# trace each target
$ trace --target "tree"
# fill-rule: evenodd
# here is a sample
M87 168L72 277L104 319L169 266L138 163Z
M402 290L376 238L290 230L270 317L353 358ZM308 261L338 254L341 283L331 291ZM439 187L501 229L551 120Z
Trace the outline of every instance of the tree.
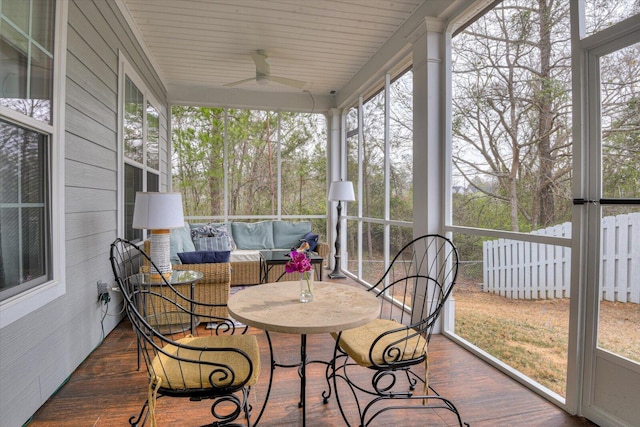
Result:
M222 213L224 196L224 182L222 161L224 146L224 109L185 107L176 106L172 108L173 160L173 188L182 192L184 208L187 215L217 215Z
M514 0L501 3L454 39L453 101L454 165L461 178L476 191L484 193L488 198L501 201L509 207L509 228L514 231L547 226L566 218L570 211L566 208L558 215L558 201L569 207L570 193L570 56L568 26L568 3L551 0ZM495 185L487 187L475 187L476 177L490 178Z
M390 108L389 116L390 172L390 218L396 220L413 221L413 72L409 70L396 78L389 86ZM402 239L397 243L399 251L408 240ZM396 246L391 246L392 250Z
M224 200L228 200L227 215L232 216L268 215L275 216L278 212L278 200L282 201L280 208L284 215L325 213L325 198L318 196L326 193L326 126L322 115L301 114L281 112L212 108L174 107L172 112L173 122L173 169L174 187L183 193L186 214L190 216L223 216L225 207ZM278 197L278 174L281 175L281 197ZM278 168L279 156L282 166ZM225 165L228 172L225 180Z
M640 163L640 63L637 58L640 53L640 44L636 44L603 56L600 61L602 136L602 169L603 173L602 188L603 198L640 198L640 171L638 167ZM614 209L608 208L609 215L628 212L628 208L619 206Z

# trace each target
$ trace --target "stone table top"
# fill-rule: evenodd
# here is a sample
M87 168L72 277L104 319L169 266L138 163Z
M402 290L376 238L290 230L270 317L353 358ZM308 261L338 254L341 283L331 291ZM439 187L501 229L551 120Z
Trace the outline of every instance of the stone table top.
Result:
M250 286L237 292L228 299L228 309L233 318L250 326L269 331L298 334L311 334L336 332L357 327L375 320L379 315L379 302L373 293L357 287L331 282L314 282L314 298L312 302L304 303L299 302L299 292L300 286L297 280Z

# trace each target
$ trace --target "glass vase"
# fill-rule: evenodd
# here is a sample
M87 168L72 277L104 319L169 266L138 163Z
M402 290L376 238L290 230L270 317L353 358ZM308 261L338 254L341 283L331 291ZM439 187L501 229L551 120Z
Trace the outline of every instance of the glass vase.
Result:
M301 273L300 278L300 302L306 303L313 301L313 291L314 273L313 269L307 272Z

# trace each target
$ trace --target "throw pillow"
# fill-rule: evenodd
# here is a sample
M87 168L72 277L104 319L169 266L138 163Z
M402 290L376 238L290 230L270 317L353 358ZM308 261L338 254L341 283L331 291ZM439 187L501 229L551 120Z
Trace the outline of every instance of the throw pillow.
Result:
M190 231L192 239L194 239L202 237L210 237L212 236L211 231L211 227L207 224L191 224L191 228Z
M192 252L185 252L177 254L181 260L183 264L190 264L213 263L224 263L229 262L230 258L230 251L194 251Z
M228 251L232 250L229 243L229 238L222 236L220 237L202 237L194 239L194 245L196 251Z
M317 247L318 243L319 236L310 232L309 232L304 236L304 240L306 240L309 245L309 251L315 251Z
M206 224L191 224L191 236L195 245L197 246L197 242L200 238L207 237L217 237L227 239L228 243L227 247L222 246L221 249L206 249L209 250L236 250L237 246L231 234L228 226L224 223L219 224L213 223Z
M218 229L222 228L223 231L229 228L226 223L194 223L190 224L191 239L195 239L201 237L214 237Z

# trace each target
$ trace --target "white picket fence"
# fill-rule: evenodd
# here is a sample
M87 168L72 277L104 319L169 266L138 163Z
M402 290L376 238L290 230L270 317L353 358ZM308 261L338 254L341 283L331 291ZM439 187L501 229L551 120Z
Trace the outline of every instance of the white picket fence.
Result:
M483 242L483 290L514 299L548 299L569 297L570 289L570 249L566 247L505 239ZM602 300L640 303L640 212L623 215L604 217L602 223L602 261L600 271L602 287L600 296ZM565 237L571 237L571 222L536 231L531 234Z

